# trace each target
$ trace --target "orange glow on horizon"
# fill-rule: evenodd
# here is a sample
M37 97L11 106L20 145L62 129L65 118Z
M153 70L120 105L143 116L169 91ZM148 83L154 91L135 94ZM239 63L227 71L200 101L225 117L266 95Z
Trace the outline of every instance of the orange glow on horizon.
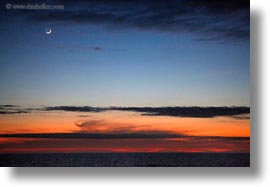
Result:
M12 139L1 148L2 152L11 153L17 152L30 153L36 153L41 152L46 153L59 152L57 153L74 152L199 152L224 152L247 153L250 151L249 140L223 140L217 139L209 141L209 139L196 139L188 138L184 141L180 140L160 139L155 139L151 140L147 139L117 139L109 140L87 139L74 139L76 140L68 139L24 139L20 142L16 141L12 142Z
M1 134L32 133L64 133L62 132L75 133L79 132L120 134L133 133L156 134L181 134L191 137L177 138L141 139L125 139L109 140L93 139L89 140L73 139L55 139L11 138L0 138L1 152L249 152L249 140L211 139L202 139L191 138L192 136L209 136L232 137L250 137L250 120L245 118L241 119L235 119L231 117L199 118L187 118L163 116L145 116L138 113L132 112L113 111L96 113L68 112L42 112L38 111L27 114L17 114L1 115L0 122L0 126Z

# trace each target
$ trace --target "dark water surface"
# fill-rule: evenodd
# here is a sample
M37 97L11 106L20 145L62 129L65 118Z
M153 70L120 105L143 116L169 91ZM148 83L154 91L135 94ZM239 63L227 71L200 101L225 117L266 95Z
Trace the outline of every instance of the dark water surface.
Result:
M0 166L2 167L6 166L13 167L250 167L250 154L246 153L47 153L45 154L0 154Z

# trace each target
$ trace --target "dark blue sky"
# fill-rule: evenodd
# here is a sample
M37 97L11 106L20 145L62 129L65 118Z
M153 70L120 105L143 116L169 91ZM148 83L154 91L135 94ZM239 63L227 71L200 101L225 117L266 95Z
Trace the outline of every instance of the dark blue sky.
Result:
M249 1L208 1L204 0L156 1L85 1L41 1L50 4L63 4L65 8L61 10L25 10L5 9L7 3L18 4L22 1L5 1L1 4L0 33L1 37L0 48L1 61L0 66L0 103L5 104L55 105L130 106L180 106L184 105L193 106L213 106L250 105L249 96ZM48 35L45 32L46 28L52 28L52 34Z

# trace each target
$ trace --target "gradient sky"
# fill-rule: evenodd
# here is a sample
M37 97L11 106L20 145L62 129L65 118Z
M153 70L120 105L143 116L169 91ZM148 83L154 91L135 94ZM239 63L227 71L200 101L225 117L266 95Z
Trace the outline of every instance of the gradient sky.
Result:
M28 1L16 0L1 0L0 35L0 140L1 152L156 152L239 152L250 153L250 106L249 25L249 1L241 0L226 1L222 0L136 0L132 1L116 0L81 0L29 1L32 5L45 3L49 5L63 5L65 9L51 10L17 9L19 5L26 5ZM164 107L166 106L198 106L196 107ZM221 106L247 106L245 107L219 107ZM45 34L48 29L52 30L52 34Z
M220 1L216 2L211 0L187 1L133 1L124 3L123 1L88 1L80 0L73 4L68 1L41 1L50 4L64 4L65 10L25 10L5 9L6 3L18 4L22 1L3 1L1 5L0 34L1 38L0 47L0 104L37 105L55 105L128 106L179 106L183 105L192 106L250 106L249 93L249 1ZM48 35L45 32L46 28L52 28L52 34Z

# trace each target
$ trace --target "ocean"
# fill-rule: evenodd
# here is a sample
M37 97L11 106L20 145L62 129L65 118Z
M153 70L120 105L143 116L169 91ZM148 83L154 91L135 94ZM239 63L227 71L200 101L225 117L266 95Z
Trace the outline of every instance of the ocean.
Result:
M26 153L24 154L0 154L0 166L3 167L250 167L250 153Z

